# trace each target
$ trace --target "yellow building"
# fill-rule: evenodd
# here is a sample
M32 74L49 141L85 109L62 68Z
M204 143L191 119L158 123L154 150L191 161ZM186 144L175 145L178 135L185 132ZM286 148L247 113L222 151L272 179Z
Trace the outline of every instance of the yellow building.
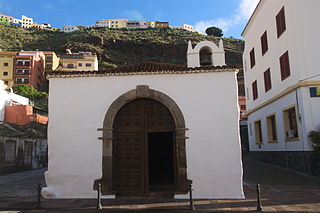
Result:
M129 19L109 19L110 23L110 28L126 28L126 24L128 20Z
M41 29L45 28L40 24L36 24L38 23L33 22L31 26L35 28Z
M151 28L155 28L155 22L151 21L146 21L147 27Z
M55 52L51 51L43 51L43 52L45 56L45 70L46 72L50 71L54 71L58 69L59 65L59 59L56 54Z
M13 86L14 80L13 82L14 70L15 58L17 54L17 52L0 52L0 80L3 80L7 86Z
M5 19L7 19L9 23L12 23L14 19L14 17L13 16L9 16L4 14L0 14L0 18Z
M68 54L62 55L60 60L61 62L60 66L58 70L61 71L97 71L98 69L98 62L97 55L93 54L90 52L85 52L73 53L69 50Z

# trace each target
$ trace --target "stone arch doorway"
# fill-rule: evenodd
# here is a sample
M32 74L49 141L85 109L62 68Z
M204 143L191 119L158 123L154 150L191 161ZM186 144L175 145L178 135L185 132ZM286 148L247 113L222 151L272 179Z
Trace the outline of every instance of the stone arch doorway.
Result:
M172 196L175 194L183 194L187 193L190 182L187 178L186 151L185 147L186 131L184 117L178 105L167 95L143 85L122 95L113 102L106 113L103 128L98 130L103 130L103 166L103 173L101 181L102 185L102 194L106 195L113 194L117 197L127 197ZM152 150L165 149L165 155L157 157L169 159L163 168L158 167L158 169L166 169L165 181L156 178L157 172L150 169L149 164L156 166L157 158L151 153L158 153ZM170 157L172 164L172 168L170 168ZM153 113L158 116L152 116ZM163 123L159 123L158 119ZM157 145L150 145L153 143Z
M174 172L175 168L174 149L174 142L173 137L175 129L175 125L174 120L170 112L164 105L157 101L150 99L140 98L132 101L126 104L120 109L115 118L113 128L113 162L114 184L117 197L134 196L146 196L150 193L159 192L173 192L175 188Z
M199 53L200 61L200 66L212 66L213 62L212 64L212 51L210 47L206 46L204 47L202 47Z

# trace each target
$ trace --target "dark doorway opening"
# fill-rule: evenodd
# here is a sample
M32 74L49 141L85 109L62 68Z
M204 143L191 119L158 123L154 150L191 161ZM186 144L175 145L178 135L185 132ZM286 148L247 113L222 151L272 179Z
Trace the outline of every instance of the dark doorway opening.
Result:
M159 132L157 133L148 133L148 152L149 174L149 191L174 191L174 142L173 138L174 138L173 132Z

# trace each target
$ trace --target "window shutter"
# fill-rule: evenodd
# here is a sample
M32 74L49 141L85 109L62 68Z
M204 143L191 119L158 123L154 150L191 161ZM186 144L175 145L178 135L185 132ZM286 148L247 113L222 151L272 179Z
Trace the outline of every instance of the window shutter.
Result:
M254 100L256 100L258 97L257 84L257 80L253 82L252 85L253 99Z
M269 91L272 87L271 83L271 79L270 68L268 68L264 73L264 78L265 88L265 92Z
M251 67L252 69L255 65L255 55L254 48L252 48L252 50L250 52L250 61Z
M290 76L290 68L289 55L287 50L280 58L280 63L281 79L282 81L286 79L286 78Z
M277 34L278 39L283 33L286 29L285 15L285 11L283 6L282 8L279 12L276 17L276 20Z
M261 45L262 55L264 55L268 50L268 44L267 35L267 31L265 31L263 35L261 37Z

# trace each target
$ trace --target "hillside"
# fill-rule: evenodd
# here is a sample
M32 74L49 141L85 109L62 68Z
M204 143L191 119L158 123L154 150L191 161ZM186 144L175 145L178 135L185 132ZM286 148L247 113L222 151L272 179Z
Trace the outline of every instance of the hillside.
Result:
M199 35L199 34L176 29L146 29L142 30L110 29L103 28L99 29L92 29L85 31L80 31L72 33L54 32L35 29L25 29L14 27L9 27L0 25L0 49L3 51L36 50L52 50L59 54L63 53L66 49L70 49L74 52L81 51L89 51L97 53L101 67L119 66L124 65L140 63L148 61L173 63L176 64L186 64L187 41L191 40L193 44L197 43L204 40L209 40L218 43L219 39L218 37ZM224 45L226 53L226 60L228 65L242 65L242 53L244 46L244 42L238 39L224 38Z

